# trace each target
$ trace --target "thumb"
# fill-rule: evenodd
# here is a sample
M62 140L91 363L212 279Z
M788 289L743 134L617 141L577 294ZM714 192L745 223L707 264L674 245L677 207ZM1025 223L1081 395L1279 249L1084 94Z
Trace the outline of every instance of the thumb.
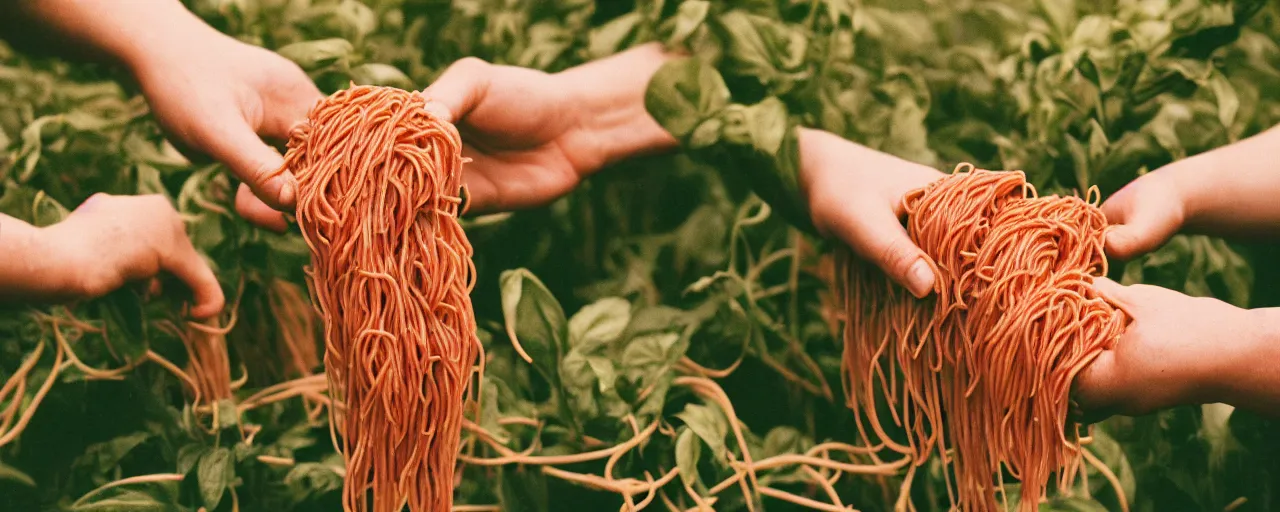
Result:
M492 65L478 58L467 57L452 64L429 86L421 94L428 102L428 109L445 120L457 124L467 117L476 107L487 93L489 87Z
M888 208L878 210L839 215L829 225L830 231L862 256L878 266L894 281L904 286L916 297L923 298L933 290L936 280L934 266L922 250L914 244L898 220Z
M1131 317L1136 306L1141 301L1135 300L1135 290L1130 287L1125 286L1105 277L1099 277L1094 280L1093 287L1101 295L1103 299L1119 308Z
M1105 242L1108 254L1118 259L1130 259L1156 249L1178 230L1179 221L1173 205L1162 204L1164 201L1142 201L1136 193L1136 189L1123 190L1100 207L1112 226L1107 232Z
M209 154L225 164L235 176L247 185L254 195L272 208L279 210L286 210L294 207L296 200L296 183L292 174L288 170L283 168L284 162L283 156L274 148L267 144L245 125L234 128L221 129L211 128L207 139L209 143Z

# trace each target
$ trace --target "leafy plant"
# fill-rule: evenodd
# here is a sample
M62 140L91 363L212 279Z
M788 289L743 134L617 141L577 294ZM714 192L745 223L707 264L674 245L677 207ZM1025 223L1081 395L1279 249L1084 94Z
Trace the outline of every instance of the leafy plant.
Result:
M650 40L688 50L692 57L666 66L650 84L647 107L685 147L678 154L633 160L593 178L568 197L543 209L467 220L479 270L474 300L487 355L486 373L466 434L457 503L510 510L613 509L627 502L684 510L702 502L720 510L789 510L800 498L873 510L893 508L904 490L919 510L948 508L942 469L934 463L912 470L849 450L855 430L839 384L840 349L826 251L807 231L796 190L795 125L819 127L885 152L945 169L962 160L987 168L1024 169L1040 191L1067 193L1097 185L1106 196L1147 170L1251 135L1280 121L1280 11L1262 0L887 1L873 0L621 1L535 0L191 0L187 6L224 32L279 52L303 66L326 92L357 82L419 89L464 55L555 71ZM296 233L277 235L253 228L230 212L232 183L217 166L193 164L165 142L136 90L117 84L111 71L22 55L0 45L0 211L42 225L54 222L94 192L167 194L188 220L188 229L243 315L228 338L234 375L247 377L230 402L196 404L161 360L182 368L187 357L180 340L160 326L177 319L176 297L129 290L72 306L0 312L0 380L20 376L21 392L0 395L0 411L33 411L24 432L0 446L0 510L337 510L343 464L330 443L321 376L293 375L278 355L287 341L270 292L280 282L299 284L308 249ZM1092 468L1076 493L1046 503L1045 510L1116 510L1118 486L1135 510L1204 509L1271 510L1276 450L1268 421L1217 405L1110 420L1098 428L1090 448L1116 480ZM1277 304L1266 246L1240 246L1204 236L1180 236L1160 250L1115 268L1116 276L1250 305Z

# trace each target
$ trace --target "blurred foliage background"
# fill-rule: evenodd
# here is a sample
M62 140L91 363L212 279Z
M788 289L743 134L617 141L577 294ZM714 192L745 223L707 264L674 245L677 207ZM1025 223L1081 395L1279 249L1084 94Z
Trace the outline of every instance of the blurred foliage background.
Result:
M1145 171L1256 134L1280 121L1280 8L1263 0L720 0L188 0L187 6L223 32L282 54L305 68L326 93L350 83L420 88L464 55L554 72L655 39L703 57L697 67L667 71L649 92L678 106L659 119L681 137L687 151L629 161L606 170L548 208L468 219L479 275L473 298L488 356L480 424L468 433L456 501L477 510L609 510L625 505L615 479L632 478L646 498L646 479L679 474L653 495L648 507L684 510L715 494L714 510L802 510L777 492L832 504L829 490L798 465L758 470L763 496L738 491L743 459L773 460L829 442L857 443L839 379L840 346L829 289L831 247L794 228L752 192L752 166L787 165L786 156L761 141L797 124L822 128L863 144L947 171L961 161L991 169L1022 169L1041 192L1067 193L1097 185L1105 197ZM187 219L190 236L215 267L229 299L238 298L238 322L226 337L233 376L243 381L233 397L212 405L222 413L213 423L169 371L140 361L151 351L183 366L188 353L169 325L180 319L177 299L127 288L99 300L63 307L0 312L0 379L25 371L24 387L0 393L0 410L32 412L25 432L0 447L0 510L338 511L342 464L314 401L283 400L250 409L256 391L324 368L291 368L284 353L306 300L297 296L308 251L297 233L278 235L254 228L230 212L235 184L216 164L184 157L164 140L133 83L119 70L0 47L0 211L42 225L54 223L94 192L167 194ZM1097 427L1090 449L1109 467L1133 510L1275 510L1277 445L1268 419L1215 405L1172 409L1141 418L1113 418ZM1251 307L1279 305L1274 244L1243 244L1202 236L1179 236L1157 252L1112 266L1117 280L1154 284ZM942 467L929 463L904 486L904 471L865 475L821 471L842 503L863 510L892 510L905 489L917 510L948 509ZM1095 468L1076 490L1052 497L1042 510L1119 510L1116 491ZM656 429L614 458L568 463L502 463L503 449L551 458L627 444L650 425ZM63 346L92 368L137 367L106 381L69 366L40 393ZM529 366L510 348L509 328L535 357ZM830 453L826 457L867 466L867 456Z

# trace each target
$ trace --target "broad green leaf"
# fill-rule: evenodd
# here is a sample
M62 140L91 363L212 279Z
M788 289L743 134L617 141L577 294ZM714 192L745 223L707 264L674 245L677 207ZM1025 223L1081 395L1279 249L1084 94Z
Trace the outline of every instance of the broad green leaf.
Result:
M702 443L691 428L686 427L680 429L677 439L675 449L677 466L680 471L681 478L685 485L691 487L701 480L697 469L702 450Z
M506 430L499 422L501 416L498 385L493 376L486 374L483 378L482 390L480 399L482 408L480 424L496 442L505 444L511 440Z
M727 65L733 74L752 76L768 87L775 87L779 93L790 89L786 82L802 70L809 40L799 28L780 21L738 10L732 10L715 19L723 32Z
M119 466L121 460L133 450L144 442L151 438L151 434L146 432L134 432L134 433L117 437L111 440L91 445L73 462L72 466L90 471L94 475L103 475Z
M763 445L763 457L770 457L794 453L802 453L809 449L812 443L800 431L793 427L784 425L772 429L767 433Z
M312 71L348 61L355 51L351 43L344 39L332 38L319 40L299 42L287 45L278 49L277 53L292 61L305 70Z
M343 477L345 470L341 456L336 453L332 453L322 462L306 462L295 465L284 478L284 483L303 497L320 495L340 490L343 485Z
M723 463L726 456L725 438L729 429L728 423L723 413L718 407L695 404L688 404L682 412L675 415L683 422L707 444L717 461Z
M217 508L227 488L235 479L235 468L232 453L230 449L219 447L205 453L200 459L197 465L197 479L201 497L205 506L211 509Z
M606 297L584 307L569 320L569 338L568 343L570 348L580 350L587 354L592 353L596 348L610 343L620 335L631 320L631 304L624 299L616 297Z
M650 80L646 90L645 99L646 110L665 130L678 139L689 137L702 121L712 116L729 103L730 93L723 79L716 70L697 58L683 58L670 61L663 65Z
M642 19L641 13L633 11L613 19L589 33L588 53L594 60L616 53L628 39L633 37Z
M372 85L394 87L407 90L412 90L416 88L412 79L399 69L391 65L379 63L367 63L354 67L351 71L351 79L358 85Z
M570 402L571 408L577 416L583 419L592 419L598 414L596 395L594 391L597 386L597 378L586 358L580 351L572 350L563 359L560 364L559 372L566 396Z
M500 279L502 303L506 330L512 340L524 349L536 369L554 386L559 384L558 368L561 359L567 350L568 325L561 305L541 281L529 270L521 268L502 272Z
M191 471L196 468L197 463L208 453L212 450L212 447L199 444L189 444L182 447L177 454L177 465L176 469L177 473L186 475Z

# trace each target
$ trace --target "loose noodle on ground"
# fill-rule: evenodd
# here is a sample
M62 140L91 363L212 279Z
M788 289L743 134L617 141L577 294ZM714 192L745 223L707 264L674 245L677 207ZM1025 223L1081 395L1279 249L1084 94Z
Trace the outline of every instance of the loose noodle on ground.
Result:
M312 264L307 270L309 289L323 319L326 345L324 361L333 398L346 406L329 408L347 467L343 508L349 512L399 512L407 505L410 511L444 512L451 509L455 467L463 419L463 408L481 352L470 297L474 276L472 248L458 220L461 203L462 144L456 127L428 112L423 96L391 87L353 86L328 97L312 109L306 122L292 131L283 168L293 172L298 182L297 221L312 252Z
M1073 378L1103 351L1110 348L1126 326L1126 316L1095 293L1091 282L1108 271L1103 245L1107 223L1095 201L1076 197L1038 196L1020 171L987 171L964 164L951 175L905 195L903 202L910 237L929 257L937 278L932 296L919 301L874 268L843 253L836 281L845 309L843 374L847 391L864 443L884 446L924 464L934 452L953 468L955 489L948 480L948 495L961 510L996 510L1005 471L1022 482L1020 510L1035 510L1053 473L1062 489L1069 487L1081 464L1078 426L1068 422L1068 396ZM905 442L896 441L884 427L885 417L906 432Z

